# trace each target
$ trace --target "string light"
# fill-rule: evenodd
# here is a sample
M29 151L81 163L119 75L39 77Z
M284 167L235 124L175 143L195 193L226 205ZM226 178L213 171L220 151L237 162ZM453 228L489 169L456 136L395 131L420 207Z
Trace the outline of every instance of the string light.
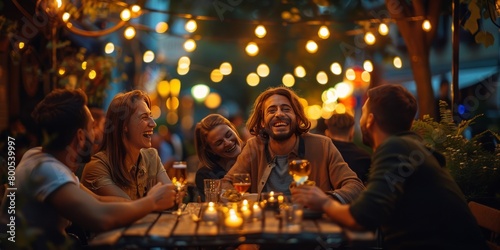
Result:
M256 69L258 75L261 77L267 77L269 75L270 71L269 67L265 64L260 64L259 66L258 64L257 71Z
M186 52L191 52L195 50L196 48L196 43L193 39L190 39L186 40L184 44L184 48Z
M369 60L365 60L363 64L363 69L369 72L372 72L373 70L373 65L371 61Z
M318 46L316 42L312 40L309 40L306 44L306 49L308 52L312 54L312 53L316 53L318 49Z
M197 24L195 20L188 20L190 21L186 22L185 26L185 30L190 33L191 33L195 32L197 28Z
M246 81L248 85L254 87L252 86L257 86L259 84L260 80L259 76L256 73L252 72L253 73L249 73L246 78Z
M114 44L110 42L109 42L105 45L105 49L104 50L106 54L110 54L114 52L115 48Z
M291 87L294 86L295 82L295 79L292 74L288 73L287 73L283 76L282 81L283 85L287 87Z
M316 76L316 78L317 82L323 85L327 83L328 82L328 78L327 74L323 71L319 71Z
M364 37L364 41L365 39L366 44L371 45L373 45L375 43L376 39L373 33L369 31L367 32L366 33Z
M429 20L428 21L427 19L423 21L422 24L422 29L427 32L429 32L432 28L432 26Z
M300 66L297 66L294 70L294 75L299 78L302 78L306 76L306 71L304 67L299 65Z
M232 70L232 65L228 62L223 62L222 64L221 62L220 68L219 66L220 71L222 74L223 75L227 75L231 74Z
M389 33L389 29L387 25L385 23L381 23L379 26L378 31L380 35L384 36L388 34Z
M249 42L245 49L246 53L250 56L256 56L258 54L259 50L259 48L256 43L252 42Z
M131 26L130 26L126 28L124 32L124 37L129 40L133 39L135 37L136 33L135 28Z
M122 10L120 14L120 19L123 21L129 21L131 18L131 11L127 8L126 8Z
M165 22L160 22L155 26L155 30L156 32L161 34L166 32L168 29L168 24Z
M329 28L328 30L327 26L321 26L319 30L318 31L318 37L322 39L328 39L330 35Z
M337 62L333 62L335 63L332 63L330 69L332 73L336 75L340 75L342 73L342 69L341 65Z
M263 25L258 25L255 30L255 34L258 38L262 38L266 36L267 32L267 31Z
M395 68L401 68L402 66L402 61L400 57L399 56L395 56L393 60L393 64Z
M154 53L150 50L149 50L145 52L144 52L143 56L143 60L145 63L149 63L153 61L155 57Z

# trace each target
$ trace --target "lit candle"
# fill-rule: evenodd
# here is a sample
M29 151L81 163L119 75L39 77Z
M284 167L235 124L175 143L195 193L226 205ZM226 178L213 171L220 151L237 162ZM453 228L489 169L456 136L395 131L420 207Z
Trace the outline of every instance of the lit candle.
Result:
M203 221L208 222L217 222L218 218L218 215L213 202L209 202L208 205L208 206L204 213L203 217Z
M243 221L244 220L240 217L238 215L234 209L230 209L229 211L229 215L224 221L226 226L230 228L234 228L234 229L238 228L242 225Z
M269 200L269 202L274 202L275 200L274 196L274 192L272 191L268 194L270 195Z
M257 203L254 203L253 208L253 216L254 220L258 220L262 219L262 211L260 207Z
M248 202L247 204L244 203L241 208L241 212L244 220L247 221L250 219L251 219L251 212L248 206Z

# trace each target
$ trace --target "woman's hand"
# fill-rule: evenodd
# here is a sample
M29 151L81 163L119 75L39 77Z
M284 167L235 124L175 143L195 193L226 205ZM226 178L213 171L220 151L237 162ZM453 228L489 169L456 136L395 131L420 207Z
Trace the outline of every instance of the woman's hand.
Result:
M153 198L154 204L155 206L154 210L164 210L170 208L174 206L175 202L176 195L175 186L171 184L164 184L158 183L150 189L146 197L149 197Z

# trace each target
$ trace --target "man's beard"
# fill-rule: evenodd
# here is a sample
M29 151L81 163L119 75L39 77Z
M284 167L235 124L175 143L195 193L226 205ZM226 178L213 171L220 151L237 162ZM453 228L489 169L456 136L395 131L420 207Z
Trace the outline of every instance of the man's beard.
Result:
M295 128L289 121L290 126L290 130L286 133L275 134L271 128L266 128L266 132L269 136L269 138L271 138L276 141L285 141L289 139L294 135Z
M362 139L363 143L371 148L373 148L374 142L373 143L373 138L369 131L368 132L367 128L362 125L360 127L362 135Z
M94 144L86 135L85 137L85 142L83 148L80 148L82 149L78 151L78 159L80 159L79 163L83 163L81 164L88 163L91 159L93 146Z

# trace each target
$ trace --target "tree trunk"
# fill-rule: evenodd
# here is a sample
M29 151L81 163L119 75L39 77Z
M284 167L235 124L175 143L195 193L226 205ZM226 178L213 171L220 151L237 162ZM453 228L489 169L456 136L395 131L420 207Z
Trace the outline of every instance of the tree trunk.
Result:
M405 42L410 60L416 86L420 118L427 114L432 117L436 117L435 110L435 101L431 78L432 78L429 59L430 49L432 40L435 35L440 13L441 1L436 0L432 1L412 1L410 6L405 0L386 0L386 6L391 16L391 18L395 20L399 30ZM431 31L427 32L422 29L422 23L424 19L429 20L432 26Z

